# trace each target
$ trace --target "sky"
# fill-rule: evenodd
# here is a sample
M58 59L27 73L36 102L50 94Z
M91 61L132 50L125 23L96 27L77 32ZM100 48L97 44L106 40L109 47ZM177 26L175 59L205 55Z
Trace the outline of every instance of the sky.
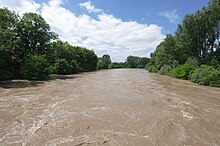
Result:
M32 12L40 14L50 26L52 30L58 34L60 40L69 42L71 45L85 47L94 51L98 56L102 56L104 54L110 54L112 61L119 61L117 62L125 61L126 57L130 55L144 57L148 57L164 39L167 34L174 34L177 27L182 21L186 14L193 13L200 9L208 4L209 0L183 0L179 1L175 0L0 0L0 8L6 7L11 10L18 12L21 16L27 12Z

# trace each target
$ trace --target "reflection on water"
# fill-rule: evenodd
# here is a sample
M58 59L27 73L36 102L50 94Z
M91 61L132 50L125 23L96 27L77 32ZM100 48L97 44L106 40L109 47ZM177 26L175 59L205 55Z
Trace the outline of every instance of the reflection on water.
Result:
M57 77L52 80L44 82L15 81L0 83L0 145L94 145L169 145L176 146L180 145L211 146L220 145L220 89L202 86L197 85L187 81L179 80L156 74L150 74L144 70L126 69L121 69L117 70L108 70L63 77Z

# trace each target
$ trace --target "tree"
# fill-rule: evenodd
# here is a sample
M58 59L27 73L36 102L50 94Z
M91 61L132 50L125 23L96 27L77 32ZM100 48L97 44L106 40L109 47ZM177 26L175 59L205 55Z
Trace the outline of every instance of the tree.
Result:
M18 54L18 58L20 58L22 63L23 60L25 60L24 56L26 56L29 54L37 54L41 55L46 53L51 44L51 41L55 40L57 36L56 35L55 33L51 31L49 24L47 24L45 20L38 14L32 13L25 13L22 17L18 24L17 32L20 39L20 40L19 44L20 48L16 53Z
M22 78L27 79L45 79L49 77L49 75L51 72L49 65L45 57L45 55L31 55L29 59L28 57L23 64L22 68L21 66L21 72L20 70L22 77Z
M12 12L5 8L0 8L0 50L0 74L7 74L3 76L2 76L0 80L9 79L14 77L16 75L14 75L17 64L15 56L16 55L15 52L18 48L17 41L20 39L16 37L16 31L18 20L18 16L13 12ZM7 75L8 73L8 77Z
M102 56L102 59L105 64L109 65L111 62L111 60L110 55L106 54Z
M137 68L138 65L140 60L140 57L134 56L128 56L126 60L126 62L129 68Z
M101 57L100 57L97 65L97 69L108 69L108 67L111 63L111 60L110 55L106 54L104 55Z

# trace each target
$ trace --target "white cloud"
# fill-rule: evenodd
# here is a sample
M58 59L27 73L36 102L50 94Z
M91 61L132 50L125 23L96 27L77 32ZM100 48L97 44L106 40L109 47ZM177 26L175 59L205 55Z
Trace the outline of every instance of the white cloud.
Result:
M103 10L95 8L95 7L90 0L84 3L80 3L79 6L83 8L87 8L85 9L90 13L98 13L103 12Z
M69 10L61 6L63 0L52 0L47 3L42 4L41 8L39 11L42 16L50 25L53 31L55 31L59 36L61 40L66 41L73 45L82 46L93 50L100 56L106 53L111 55L113 61L124 61L128 55L148 56L165 37L162 33L162 27L154 24L146 25L148 24L141 24L134 21L124 21L121 19L117 18L112 15L103 13L97 14L97 18L95 19L85 14L82 14L78 16ZM30 0L30 5L32 2ZM25 1L21 0L19 1Z
M7 7L14 11L19 12L21 14L28 12L37 12L37 11L41 6L41 5L32 0L1 0L0 3L0 7Z
M50 6L59 7L62 3L63 5L63 0L50 0L49 3Z
M162 16L168 18L170 23L175 23L179 16L178 17L177 10L176 9L172 11L165 11L158 14L160 16Z

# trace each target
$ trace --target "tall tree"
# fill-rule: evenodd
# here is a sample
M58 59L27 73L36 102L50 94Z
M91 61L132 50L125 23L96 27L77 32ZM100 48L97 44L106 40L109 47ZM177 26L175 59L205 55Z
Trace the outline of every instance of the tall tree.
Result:
M18 16L13 12L12 12L5 8L0 8L0 49L0 75L1 73L2 77L0 77L0 80L6 78L6 79L11 77L13 76L12 73L13 73L15 68L16 68L16 62L15 53L16 49L18 49L17 41L19 40L16 36L16 30L18 22ZM10 76L6 76L7 74L11 74ZM5 75L4 78L3 75Z
M25 13L21 19L18 24L18 33L20 40L20 49L17 53L21 59L24 54L45 54L50 45L52 40L56 39L56 37L57 37L55 33L51 31L49 24L47 24L45 20L38 14L32 13Z

